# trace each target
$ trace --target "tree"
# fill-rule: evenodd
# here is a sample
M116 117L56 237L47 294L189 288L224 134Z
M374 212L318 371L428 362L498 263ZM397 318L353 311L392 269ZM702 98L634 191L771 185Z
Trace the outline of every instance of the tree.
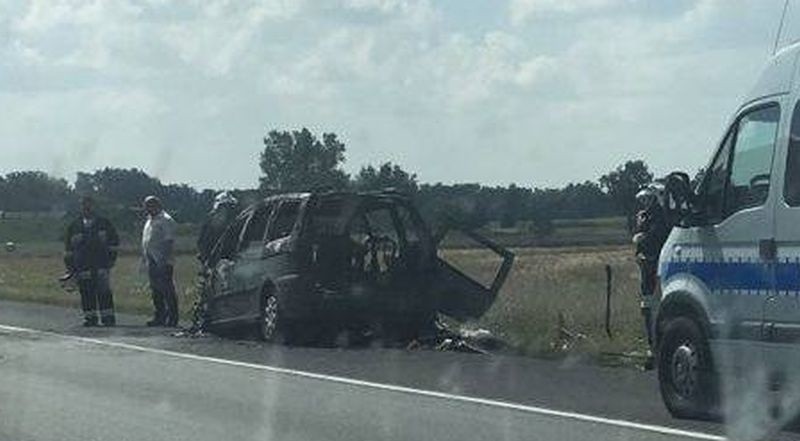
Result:
M636 193L645 185L653 181L653 175L644 162L640 160L630 161L618 167L613 171L601 177L600 182L602 188L609 195L621 214L626 215L628 228L632 232L634 225L636 203L635 198Z
M380 165L377 169L371 165L366 166L361 168L353 183L354 187L358 190L363 191L372 191L392 188L400 192L411 195L415 194L418 190L417 175L408 173L398 165L387 162Z
M162 198L165 205L178 222L193 222L198 223L203 220L213 204L214 193L206 191L200 192L186 184L171 184L167 185L161 185L155 194Z
M0 201L0 209L8 211L64 211L69 204L71 195L69 186L66 180L52 177L42 171L21 171L10 173L5 177L3 187L4 196Z
M500 219L500 226L504 228L511 228L515 227L524 214L527 192L514 184L510 184L508 189L504 189L502 199L502 209Z
M159 180L136 168L127 169L107 167L92 173L78 173L75 184L75 189L78 194L93 194L96 198L106 200L114 204L131 207L140 205L144 197L151 195L158 195L162 185Z
M75 192L79 195L92 195L96 200L99 209L122 229L133 228L138 218L136 211L146 196L153 195L161 198L167 210L180 222L201 222L213 203L214 192L209 190L202 193L185 184L173 184L165 185L158 179L137 168L125 169L108 167L91 173L78 172L75 184Z
M346 188L349 182L349 177L340 167L344 160L345 146L334 133L324 133L321 141L305 127L299 131L270 131L264 139L264 148L260 157L260 165L263 175L260 179L260 188L262 192L269 193L299 191L308 191L322 189L333 189L337 190Z
M551 237L555 231L555 225L552 218L545 212L538 212L531 218L532 224L531 229L537 239L542 239Z
M475 184L462 184L446 185L438 183L433 185L427 184L421 185L416 198L419 209L423 217L436 228L441 225L454 222L459 225L471 228L479 228L491 219L491 213L498 211L492 207L495 198L492 189Z
M9 192L8 194L6 179L0 174L0 219L2 219L2 212L8 209L7 205L10 197Z

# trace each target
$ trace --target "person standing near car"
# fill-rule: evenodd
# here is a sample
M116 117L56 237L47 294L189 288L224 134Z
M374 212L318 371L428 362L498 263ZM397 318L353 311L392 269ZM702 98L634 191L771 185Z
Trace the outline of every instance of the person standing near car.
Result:
M207 219L202 226L197 242L198 254L198 260L205 265L219 238L231 222L236 218L238 202L234 196L228 191L223 191L216 195L213 207L209 213Z
M147 326L178 326L178 308L177 297L173 278L174 270L174 247L176 224L172 217L164 211L161 200L154 196L147 196L144 201L144 207L147 217L142 234L142 248L144 264L147 269L154 308L154 316L152 320L147 322Z
M68 273L61 280L75 278L79 289L84 320L83 326L89 327L98 326L98 309L101 323L105 326L112 326L116 324L112 292L110 286L110 271L116 261L119 238L115 228L109 220L95 213L93 199L89 196L83 196L80 201L81 211L80 216L68 225L65 240L65 253L64 262Z
M664 209L664 186L660 183L653 183L638 192L636 196L637 204L640 208L636 216L636 228L634 232L633 241L636 247L636 258L640 271L641 284L640 289L640 307L644 322L645 333L650 349L645 365L648 370L653 366L653 359L652 352L654 341L652 334L653 329L652 316L654 304L658 299L654 296L656 291L658 262L660 253L670 231L666 213Z

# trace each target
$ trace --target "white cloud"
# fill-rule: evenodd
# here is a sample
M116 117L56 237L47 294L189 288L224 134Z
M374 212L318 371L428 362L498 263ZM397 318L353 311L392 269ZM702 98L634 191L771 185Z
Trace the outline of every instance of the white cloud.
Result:
M556 63L553 58L547 56L532 54L521 39L504 32L487 33L481 41L474 41L461 35L455 36L431 53L430 57L426 59L429 63L420 65L424 72L432 72L437 80L435 84L445 92L448 102L440 103L456 111L458 106L467 105L502 96L516 88L528 89L544 76L553 71Z
M353 171L366 161L395 160L416 172L426 181L482 181L494 183L555 184L596 177L625 157L644 156L662 170L702 162L721 124L766 58L778 9L758 0L741 0L734 9L722 0L674 3L631 0L509 0L508 7L482 6L453 10L437 2L406 0L301 0L168 2L159 0L120 2L77 1L26 1L0 10L0 107L16 111L0 123L0 146L5 158L15 158L0 170L34 166L36 159L22 153L30 149L65 158L57 169L70 176L76 169L106 165L139 166L158 171L167 180L228 187L254 185L259 174L255 160L264 131L307 125L318 131L335 131L348 141L348 167ZM94 155L72 154L90 150Z
M519 24L524 22L530 18L551 13L572 14L581 12L594 11L614 5L620 4L623 0L511 0L509 7L510 16L512 23Z

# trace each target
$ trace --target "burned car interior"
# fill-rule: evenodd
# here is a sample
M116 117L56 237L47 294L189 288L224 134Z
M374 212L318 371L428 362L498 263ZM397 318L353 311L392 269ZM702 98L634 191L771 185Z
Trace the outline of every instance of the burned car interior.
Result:
M368 283L390 290L395 281L403 278L410 272L422 268L430 262L431 252L420 238L422 234L419 224L412 221L406 207L399 206L392 201L370 200L359 206L344 198L321 200L310 212L308 240L311 244L311 256L312 268L323 286L332 289L338 289L353 283Z

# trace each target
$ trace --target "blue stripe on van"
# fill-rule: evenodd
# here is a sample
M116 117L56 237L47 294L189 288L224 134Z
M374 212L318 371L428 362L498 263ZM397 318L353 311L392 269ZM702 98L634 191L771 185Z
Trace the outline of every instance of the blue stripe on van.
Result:
M760 262L667 262L663 277L665 281L678 273L688 273L702 280L712 291L725 290L740 290L767 291L773 289L772 279L774 270L775 289L779 291L787 291L796 292L800 291L800 263L796 262L765 263Z

